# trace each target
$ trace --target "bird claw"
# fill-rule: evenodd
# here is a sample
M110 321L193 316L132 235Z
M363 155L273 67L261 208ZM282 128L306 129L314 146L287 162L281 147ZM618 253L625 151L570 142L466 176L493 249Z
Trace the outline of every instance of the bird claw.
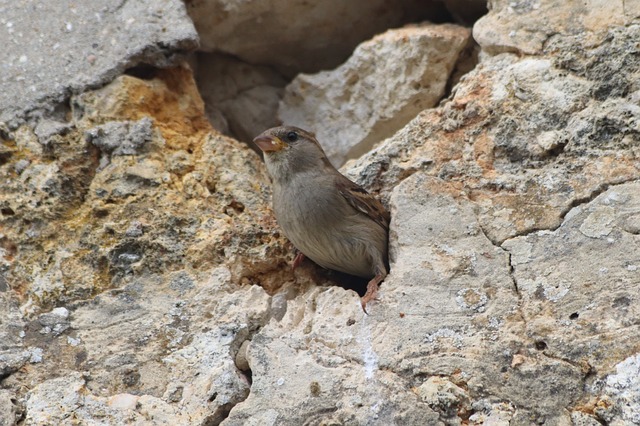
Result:
M380 299L376 297L367 297L366 293L361 299L361 305L364 313L368 315L368 313L366 309L367 304L371 301L379 301Z
M368 314L366 307L367 303L371 301L379 301L378 294L378 284L382 279L382 275L378 273L367 285L367 290L365 294L361 299L362 308L365 314Z
M379 299L374 295L368 294L370 292L368 292L361 298L361 302L362 308L365 314L368 314L366 307L369 302L373 300L374 301L379 301Z

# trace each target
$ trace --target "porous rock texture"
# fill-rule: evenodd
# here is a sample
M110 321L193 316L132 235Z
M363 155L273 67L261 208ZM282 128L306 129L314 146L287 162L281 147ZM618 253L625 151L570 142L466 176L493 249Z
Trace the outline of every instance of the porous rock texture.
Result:
M452 24L422 24L388 31L358 46L349 60L334 70L321 72L313 75L303 74L298 76L287 86L277 114L283 123L295 125L315 132L330 160L337 168L351 158L356 158L370 150L375 143L392 135L420 112L437 104L444 94L446 86L463 49L468 45L470 34L468 29Z
M109 81L129 67L144 63L160 66L170 64L174 56L197 47L198 36L192 23L186 17L186 8L180 0L133 0L129 1L109 0L79 4L68 0L51 2L31 1L18 7L13 1L1 0L0 5L0 20L2 47L2 71L0 77L0 121L18 123L29 117L42 118L43 112L54 113L69 95Z
M190 67L173 59L195 40L194 31L172 32L192 25L183 12L164 33L174 41L159 40L155 29L170 24L164 14L133 13L112 28L114 44L135 24L145 52L162 52L162 60L117 54L104 61L110 76L87 65L80 84L66 67L39 69L38 63L17 60L31 80L11 80L11 91L0 91L0 329L0 425L54 425L164 424L169 425L557 425L640 424L640 310L640 11L624 1L597 19L598 8L553 0L536 2L492 1L489 13L474 25L480 60L433 109L426 107L401 129L342 170L382 199L391 211L390 252L391 271L365 316L355 291L344 288L345 280L306 262L292 272L293 248L281 233L271 213L269 179L257 153L211 127ZM91 39L74 42L75 32L67 32L63 42L80 58ZM32 80L43 86L40 97L14 95L28 90ZM75 2L77 16L96 16L91 6ZM108 13L121 13L139 3L125 2ZM518 20L530 33L527 38L513 32ZM242 2L228 2L225 10L231 18ZM65 18L75 29L84 19L71 14ZM11 23L28 22L16 7ZM179 12L181 6L168 1L155 4ZM566 22L555 18L555 12L577 17ZM332 25L344 25L337 7Z

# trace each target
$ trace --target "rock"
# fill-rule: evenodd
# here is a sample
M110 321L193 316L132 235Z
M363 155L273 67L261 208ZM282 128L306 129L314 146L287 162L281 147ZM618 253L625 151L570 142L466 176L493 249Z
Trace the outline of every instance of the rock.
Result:
M492 404L488 401L484 400L478 400L473 404L472 408L474 412L469 418L470 424L475 425L510 426L510 425L515 413L515 408L510 403L496 403Z
M616 372L606 377L604 392L614 404L606 409L611 415L602 416L608 421L614 424L640 424L640 357L636 354L627 358L615 366Z
M613 27L628 25L638 16L638 5L633 2L622 2L607 4L565 2L561 0L538 2L515 2L508 0L491 1L491 13L485 15L476 22L473 28L473 36L485 52L492 54L507 52L516 52L533 55L543 51L545 43L555 36L581 33L585 37L589 37L595 33L605 31Z
M475 69L460 76L473 53L466 50L449 79L450 93L436 107L423 110L373 150L345 167L345 172L381 198L391 211L390 272L367 316L362 311L355 283L306 262L293 272L290 265L294 252L272 217L269 179L259 158L248 146L212 130L189 65L160 69L196 39L177 17L182 9L170 1L158 6L135 1L99 9L75 5L34 6L57 12L46 23L71 35L100 15L103 27L93 26L91 36L64 47L69 57L43 52L39 80L26 73L42 89L38 104L24 81L10 90L26 92L1 113L13 118L0 127L0 423L221 425L374 424L620 425L638 422L638 236L640 232L640 131L639 24L608 25L621 16L616 12L594 24L586 21L600 13L595 6L562 22L553 15L555 3L497 2L478 30L495 18L495 36L484 38ZM322 34L358 33L332 12L325 29L296 9L261 11L261 5L226 2L228 14L216 28L223 36L228 22L236 26L233 42L252 42L252 27L264 38L273 27L282 37L295 36L300 48L324 60L308 43L323 40ZM246 119L231 107L224 113L252 126L262 119L247 107L256 87L271 87L274 72L229 60L229 72L243 89L230 86L225 102L247 110ZM9 46L5 79L15 77L15 64L30 65L35 44L50 48L53 30L24 43L25 61ZM0 31L20 41L15 22L26 28L24 11L1 6ZM371 17L372 2L358 11L366 24L399 11L398 4ZM94 43L115 54L78 64ZM262 16L266 25L235 25L242 16ZM512 45L503 44L505 27L516 31ZM295 34L300 21L318 35ZM271 22L294 13L302 19ZM334 42L346 47L349 38L338 36ZM282 58L295 51L282 44ZM528 40L513 25L532 32ZM71 77L59 74L60 69L75 70ZM46 67L66 61L69 68ZM558 13L578 7L562 4Z
M34 348L29 348L29 362L33 364L43 362L43 357L44 351L42 348L36 347Z
M29 351L24 347L23 340L25 321L19 310L18 302L7 288L3 291L0 291L0 311L2 314L0 317L0 381L14 373L24 366L28 361L30 357ZM5 269L4 263L7 259L4 257L8 252L0 248L0 271ZM0 390L0 408L5 404L8 407L7 403L2 401L4 396ZM0 410L0 426L3 420L2 414L3 410ZM0 272L0 278L5 274ZM5 423L11 425L14 423Z
M266 129L278 125L276 117L278 105L283 93L286 82L284 78L268 67L251 65L229 56L218 54L206 54L202 53L198 55L196 76L200 92L206 105L207 116L217 130L246 142L251 142L253 138Z
M152 122L147 116L136 122L112 122L92 128L85 132L84 136L87 142L92 144L98 148L103 154L100 168L105 168L108 164L108 155L133 155L139 152L144 146L152 140Z
M1 39L5 47L3 71L0 75L0 121L10 122L15 127L25 118L36 118L44 114L56 113L56 107L73 93L79 93L90 87L95 87L110 81L126 69L142 63L165 66L178 51L196 48L197 35L182 2L173 0L160 3L143 0L138 0L122 3L116 0L92 4L77 5L66 2L34 4L32 8L14 8L11 2L4 0L0 4L3 31Z
M214 132L206 121L203 105L188 67L157 71L149 80L123 75L105 87L73 97L69 124L38 135L25 126L10 135L18 141L3 173L0 202L9 201L13 212L4 222L0 248L0 267L8 288L0 293L2 318L0 326L0 374L12 388L19 389L19 402L30 391L25 407L25 424L59 424L72 415L82 423L142 423L167 424L220 423L235 404L247 397L250 379L234 365L240 346L271 318L271 297L256 282L274 290L293 278L289 268L281 268L293 253L269 217L267 177L256 154L241 143ZM14 173L13 162L26 157L31 163L19 176ZM110 163L100 168L99 156L109 155ZM25 376L38 385L20 386ZM38 138L52 141L45 150ZM25 328L22 321L33 318Z
M130 394L118 394L114 395L108 399L108 405L113 408L116 408L122 410L131 410L135 409L138 402L140 398L138 396Z
M15 350L4 350L0 352L0 377L5 377L15 372L25 365L28 360L30 359L31 355L29 351L23 350Z
M40 144L47 148L50 148L59 140L60 136L63 136L67 134L72 130L68 123L57 121L44 119L39 121L34 130Z
M334 166L341 166L348 158L356 158L370 150L374 144L392 135L425 108L433 107L444 94L446 84L460 53L469 40L469 30L449 24L441 25L426 24L388 31L358 46L348 61L333 71L324 71L314 75L299 75L287 87L277 115L283 123L297 126L314 131Z
M429 405L433 409L441 413L441 415L454 419L465 414L466 412L470 411L469 398L467 394L464 390L445 378L433 376L417 388L417 392L421 399Z
M258 4L234 0L205 0L187 2L188 11L194 22L200 36L202 49L208 52L219 51L236 56L249 63L271 65L291 76L299 72L312 72L335 67L347 58L357 44L384 30L406 23L442 17L442 5L438 2L427 2L412 0L397 2L386 0L364 0L345 2L335 0L314 4L301 1L272 0ZM242 28L242 37L237 36L238 28Z
M536 230L557 228L571 207L600 193L606 186L634 179L639 175L638 150L629 140L637 135L640 110L633 101L640 62L628 53L640 33L640 26L632 25L625 28L615 28L599 35L601 43L594 45L574 36L559 37L548 43L546 56L520 59L510 53L488 57L458 84L452 97L438 108L424 112L375 150L344 168L351 178L385 198L398 182L417 171L427 171L430 175L461 183L477 205L479 219L486 234L496 243ZM605 51L618 57L625 71L617 74L606 66Z
M454 185L416 173L396 187L391 197L391 274L383 286L385 302L378 315L385 328L384 337L377 338L381 366L397 365L396 369L415 377L427 373L424 369L428 365L428 375L446 376L459 388L463 388L466 394L451 390L443 397L463 412L472 413L467 404L472 406L485 391L500 400L509 402L525 417L543 419L549 413L559 413L570 400L569 393L580 392L582 373L577 367L552 359L543 358L521 338L525 324L519 310L519 297L509 272L508 253L492 244L482 231L474 212L474 206ZM548 395L548 386L559 379L570 390L561 401L558 395ZM401 349L394 346L392 337L409 332ZM452 415L438 402L443 418ZM518 354L525 355L521 364L512 363ZM490 364L482 361L488 354L494 361ZM445 387L451 386L445 379ZM518 390L527 388L524 394Z
M249 347L250 341L246 340L241 344L236 356L235 361L236 366L242 371L250 371L250 366L247 359L247 352Z
M33 162L19 176L7 175L0 200L6 199L14 214L5 234L9 241L37 241L50 235L73 234L75 228L58 221L74 220L86 230L84 239L60 237L67 243L52 246L36 255L46 257L48 261L32 258L10 275L14 281L29 283L24 288L34 310L54 300L59 301L86 296L113 286L111 279L125 279L136 271L151 269L163 272L168 263L190 261L195 265L218 264L223 259L237 256L238 264L233 269L237 281L255 274L256 261L261 258L260 273L278 267L269 260L289 254L280 236L280 254L272 250L268 256L235 249L229 238L231 229L239 229L239 221L244 221L249 233L264 232L263 237L269 239L276 227L272 219L264 220L270 194L263 190L268 179L264 170L259 170L259 158L249 149L213 133L203 114L203 105L189 71L185 67L159 73L157 78L144 81L130 76L119 77L111 85L73 98L74 116L70 131L53 145L48 153L31 151L25 141L22 155ZM19 231L21 220L30 220L36 236ZM210 237L202 238L198 234L219 237L220 249L213 249ZM109 166L100 166L98 157L109 154ZM99 250L93 249L103 245L93 238L111 240L109 246ZM102 152L83 139L87 132ZM134 222L140 223L144 232L130 231ZM51 155L54 161L42 163L42 155ZM194 208L206 213L198 219ZM82 271L74 279L71 270ZM184 236L194 239L185 245ZM171 196L163 191L172 187ZM162 255L155 254L155 248L162 250ZM211 202L219 205L211 211ZM150 204L144 208L143 198ZM160 206L166 202L170 210ZM186 251L194 251L186 257Z
M595 416L585 413L579 411L575 411L571 413L571 421L572 426L597 426L602 424L598 420Z
M69 311L65 307L60 307L54 309L50 312L42 314L38 317L38 322L44 327L40 332L44 334L52 332L56 335L61 334L69 328L69 323L68 319L69 315Z
M0 426L12 426L16 424L18 419L17 414L17 408L13 402L11 393L3 389L0 392Z
M113 424L130 422L139 423L151 423L160 425L187 424L183 422L176 423L176 414L173 408L160 399L147 396L141 397L123 394L108 398L97 396L89 392L86 387L86 378L77 372L67 376L49 380L39 384L29 393L26 405L26 417L24 421L25 425L58 424L63 424L71 418L77 422L87 424L102 422ZM134 399L136 404L131 404Z
M19 304L10 290L7 283L5 283L6 288L0 291L0 312L2 312L0 332L0 351L21 348L22 344L21 334L24 333L25 320L19 309ZM6 251L0 249L0 270L5 269L4 262L10 260L5 257ZM0 272L0 282L3 282L4 273Z
M405 424L410 425L433 424L438 416L407 387L399 385L393 370L378 369L378 360L372 342L373 325L365 320L356 294L336 287L316 288L291 302L281 322L271 321L253 337L248 353L253 381L248 399L234 407L224 425L260 424L269 425L291 425L309 422L316 424Z
M270 297L260 288L254 286L230 295L219 303L214 303L213 318L224 318L223 322L218 325L211 323L210 330L195 334L191 342L163 359L163 363L170 369L174 383L178 383L183 387L181 404L186 408L182 411L189 413L191 419L201 418L204 424L221 422L228 414L232 407L246 398L249 392L250 381L235 365L235 354L254 328L262 327L270 318ZM203 288L196 298L201 301L213 302L210 288ZM204 406L202 401L208 401Z
M508 240L502 245L511 253L515 280L523 302L522 312L527 324L526 333L548 356L581 365L587 370L609 371L619 362L634 353L633 341L640 338L640 329L630 324L639 313L631 301L638 285L637 275L640 264L634 251L627 249L636 245L637 235L624 230L624 221L640 214L640 184L630 183L613 186L589 203L572 209L561 226L555 231L542 231ZM601 253L596 260L586 254L595 252ZM619 333L624 330L624 339ZM606 282L606 290L601 286Z
M77 307L73 315L72 326L82 342L79 347L66 348L59 356L64 357L74 354L84 366L92 371L90 380L77 373L67 374L57 378L44 381L29 393L26 405L27 417L26 424L57 424L72 413L84 422L108 421L113 424L123 423L127 419L158 424L172 424L185 425L221 421L235 404L247 396L249 382L235 367L233 353L248 336L250 329L264 325L269 316L269 297L259 287L251 287L222 299L211 290L222 283L212 278L211 283L190 294L197 303L178 302L164 293L170 287L164 287L150 298L140 299L141 289L134 286L114 295L104 295L92 303ZM209 323L210 331L189 330L188 323L204 318L205 311L217 319L225 318L224 323L217 325ZM128 381L132 371L138 372L135 382ZM141 389L137 395L126 393L127 389ZM180 410L172 404L180 402Z

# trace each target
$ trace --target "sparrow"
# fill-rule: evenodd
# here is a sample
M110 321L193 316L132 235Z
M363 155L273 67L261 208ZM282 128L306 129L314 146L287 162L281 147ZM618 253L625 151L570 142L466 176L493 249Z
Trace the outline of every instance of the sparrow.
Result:
M298 266L305 256L322 267L369 279L365 295L360 299L364 312L369 301L376 299L379 285L387 275L389 214L381 203L364 189L340 173L330 162L313 133L291 126L281 126L266 130L252 141L263 151L266 168L272 179L273 191L273 208L277 222L287 237L300 253L294 258L293 267Z

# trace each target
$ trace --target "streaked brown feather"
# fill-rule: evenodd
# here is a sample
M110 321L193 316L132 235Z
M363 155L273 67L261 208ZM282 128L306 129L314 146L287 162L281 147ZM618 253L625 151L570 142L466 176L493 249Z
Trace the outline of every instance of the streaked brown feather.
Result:
M339 192L348 202L354 208L367 216L383 228L388 231L390 216L380 201L370 194L363 188L342 175L337 173L335 183Z

